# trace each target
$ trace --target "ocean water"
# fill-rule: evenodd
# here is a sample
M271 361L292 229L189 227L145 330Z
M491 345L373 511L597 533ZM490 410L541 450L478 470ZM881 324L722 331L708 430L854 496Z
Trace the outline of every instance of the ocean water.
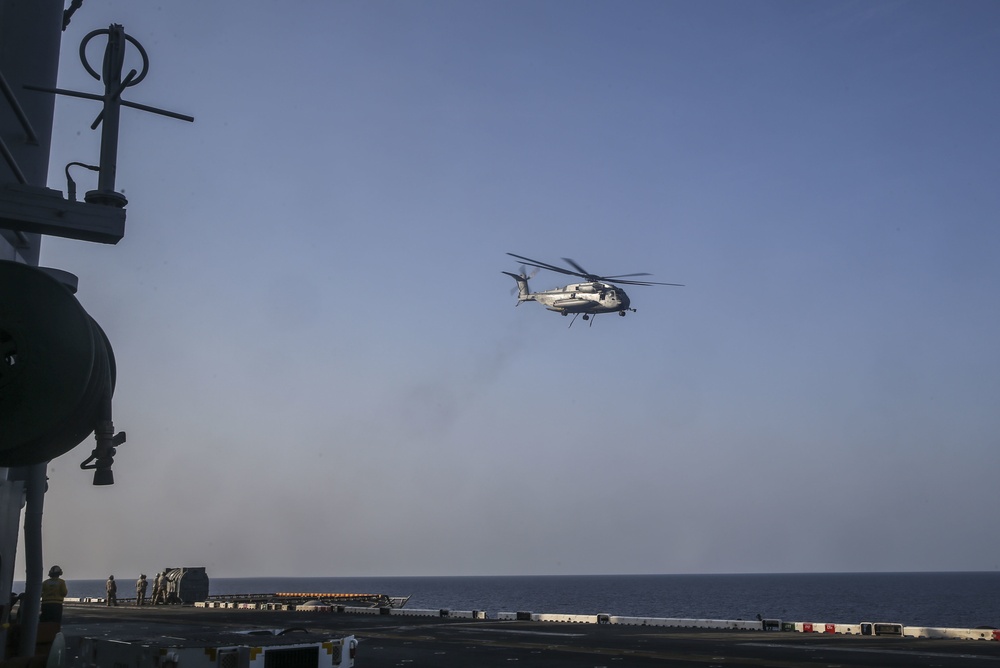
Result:
M492 615L500 611L510 612L563 613L708 619L755 619L757 615L787 621L834 623L889 622L915 626L971 628L986 626L1000 629L1000 572L964 572L956 573L897 573L545 576L309 578L212 578L210 572L210 595L298 592L372 593L411 597L407 607L424 609L483 610ZM104 596L104 580L68 580L70 596ZM120 598L133 595L134 578L118 573Z

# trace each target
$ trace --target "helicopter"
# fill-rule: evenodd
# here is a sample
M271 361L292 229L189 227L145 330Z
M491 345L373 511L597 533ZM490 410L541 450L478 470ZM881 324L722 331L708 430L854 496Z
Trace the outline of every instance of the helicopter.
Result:
M583 320L590 320L591 315L617 312L623 318L628 311L636 312L628 296L622 288L614 283L645 286L658 285L682 287L682 284L653 282L644 280L628 280L632 277L649 276L648 272L608 276L601 276L590 273L569 257L561 259L573 268L568 269L511 253L507 254L523 262L520 273L502 272L517 281L518 299L516 306L525 301L537 301L547 309L568 316L571 312L574 316L570 328L578 315L583 314ZM524 265L544 269L563 274L583 278L584 282L572 284L546 291L531 293L527 282L534 274L529 275Z

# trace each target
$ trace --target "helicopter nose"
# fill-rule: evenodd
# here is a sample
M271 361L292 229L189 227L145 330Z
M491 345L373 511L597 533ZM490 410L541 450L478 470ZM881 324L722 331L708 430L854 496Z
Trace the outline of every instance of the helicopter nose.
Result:
M620 294L621 300L621 306L622 310L627 310L630 306L630 300L626 293L623 290Z

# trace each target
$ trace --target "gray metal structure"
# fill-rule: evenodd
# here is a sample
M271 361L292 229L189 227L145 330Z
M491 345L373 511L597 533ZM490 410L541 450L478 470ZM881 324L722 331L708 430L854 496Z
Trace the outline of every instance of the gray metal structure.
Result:
M0 74L5 101L0 106L0 183L5 187L0 197L2 211L17 206L8 195L9 186L41 186L46 183L54 108L52 96L22 94L24 85L30 83L54 85L57 77L63 10L61 0L0 0ZM12 589L21 508L27 503L25 515L25 578L27 583L22 612L25 619L37 620L40 604L40 586L43 568L41 549L41 519L47 463L42 462L26 467L0 469L0 591L5 597ZM38 266L41 234L35 232L8 228L6 212L0 224L0 259L19 262L32 266ZM37 627L29 623L24 630L19 655L33 653ZM8 608L1 615L0 651L5 651Z
M67 452L94 433L97 447L80 468L94 470L94 485L114 484L111 469L116 448L124 442L124 433L116 434L110 417L115 369L112 349L102 330L75 300L76 278L64 271L38 269L43 234L114 245L124 236L126 198L115 190L119 116L122 106L188 120L193 118L123 100L122 92L144 79L149 61L144 49L117 24L88 34L79 48L83 67L103 84L101 94L56 89L62 32L82 0L74 0L66 10L63 0L0 0L0 279L0 596L12 591L19 521L24 510L25 590L21 606L22 625L19 657L34 653L43 571L41 524L48 461ZM55 95L69 95L102 103L91 129L102 129L98 187L85 195L83 203L47 187ZM107 36L107 44L100 74L86 61L85 48L92 39ZM143 69L122 74L125 49L136 48L142 57ZM10 608L0 605L0 659L4 659ZM78 387L61 378L69 367L80 369ZM60 328L65 322L77 323L73 337Z

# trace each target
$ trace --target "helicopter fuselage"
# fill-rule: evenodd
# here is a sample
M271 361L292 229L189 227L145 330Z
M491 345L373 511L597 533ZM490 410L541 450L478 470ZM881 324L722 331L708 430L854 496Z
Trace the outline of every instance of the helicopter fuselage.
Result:
M550 290L526 294L527 299L537 301L549 310L566 314L575 313L594 314L620 312L623 316L630 306L630 299L620 287L612 284L600 282L589 282L568 285Z

